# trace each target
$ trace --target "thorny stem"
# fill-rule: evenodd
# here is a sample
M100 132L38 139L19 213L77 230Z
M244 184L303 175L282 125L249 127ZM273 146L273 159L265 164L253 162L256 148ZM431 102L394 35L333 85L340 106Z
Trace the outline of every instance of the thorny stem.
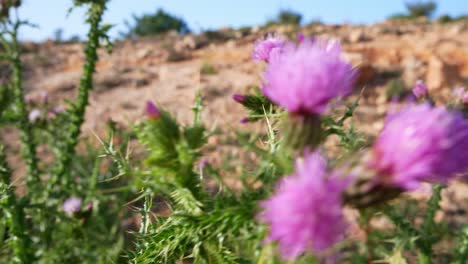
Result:
M16 110L17 110L18 120L17 124L20 130L20 136L23 147L23 157L27 166L27 178L26 178L28 189L31 193L31 188L37 187L37 183L40 181L38 171L38 160L36 154L36 146L33 135L32 125L29 121L26 106L24 99L24 90L22 84L22 63L20 59L20 55L21 53L19 44L17 40L17 36L18 28L22 23L19 21L14 24L13 30L11 33L12 40L10 50L12 74L12 84Z
M100 1L93 1L90 8L88 22L90 25L90 29L88 35L88 41L85 50L85 63L83 67L83 74L80 80L78 91L77 101L72 104L68 112L70 120L67 137L58 150L57 157L57 163L52 173L52 177L49 184L47 193L49 194L59 180L62 180L66 185L70 184L68 175L70 166L73 159L81 130L81 125L83 124L85 116L85 111L88 104L89 91L93 89L93 77L98 59L97 50L99 47L99 40L102 35L100 28L100 24L105 7L106 1L102 0Z
M9 235L15 257L13 261L17 263L32 263L33 256L29 250L29 240L25 233L24 216L23 207L17 203L16 197L13 188L10 183L11 171L7 164L2 145L0 145L0 206L3 210L3 216L9 227Z

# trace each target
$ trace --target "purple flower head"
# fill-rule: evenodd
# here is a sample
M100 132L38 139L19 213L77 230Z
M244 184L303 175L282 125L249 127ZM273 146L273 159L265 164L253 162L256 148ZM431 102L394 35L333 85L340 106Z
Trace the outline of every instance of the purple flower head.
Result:
M38 109L34 109L29 112L28 118L30 122L36 122L41 116L41 111Z
M146 114L150 119L156 119L160 117L161 115L161 113L157 106L151 101L147 101L146 106L146 110L145 108Z
M43 102L47 104L49 97L48 92L41 92L40 97Z
M453 94L457 99L458 100L462 100L460 101L464 104L468 104L468 92L467 90L466 92L464 87L459 87L454 90Z
M342 57L340 46L338 42L318 40L306 39L297 46L289 42L283 49L282 53L272 59L269 64L264 74L265 84L263 92L269 99L285 108L291 113L306 115L322 114L325 111L329 101L337 97L344 96L351 92L356 77L356 73L351 64L345 61Z
M243 95L238 94L234 94L232 97L234 101L235 101L241 104L244 103L246 97Z
M341 240L347 227L342 210L342 191L348 186L348 181L339 178L335 175L328 175L325 159L318 153L306 153L303 159L297 159L295 174L284 178L277 187L275 194L261 204L263 211L260 215L260 219L269 224L270 232L267 239L271 241L277 241L282 256L287 259L292 259L306 252L322 252Z
M305 39L305 37L303 33L301 32L299 32L297 37L298 43L300 43L304 41Z
M202 157L204 158L201 158L198 165L199 169L199 171L203 171L204 169L208 163L208 161L206 157Z
M55 118L57 115L58 114L65 111L66 110L64 106L62 105L60 105L56 107L50 110L49 109L48 116L50 118Z
M421 80L418 80L412 90L412 91L416 98L421 98L425 96L426 96L427 92L428 92L428 88L426 84Z
M34 96L30 94L29 94L25 96L25 102L29 104L34 102Z
M414 189L419 187L421 181L445 183L458 173L466 172L468 168L468 120L464 120L461 113L449 111L442 107L432 107L427 103L415 106L408 106L397 112L390 114L382 131L378 137L373 149L374 154L369 166L380 174L378 179L385 184L394 185L406 189Z
M75 197L71 197L67 199L66 199L62 205L62 209L67 215L72 216L77 213L80 212L81 208L81 204L82 202L81 198Z
M269 34L266 38L266 39L258 41L255 44L254 50L252 56L252 57L254 61L264 61L269 62L272 55L279 52L285 44L285 42L283 38L276 35Z
M242 118L240 121L240 123L244 124L249 123L250 119L249 121L249 118L245 117L246 118Z

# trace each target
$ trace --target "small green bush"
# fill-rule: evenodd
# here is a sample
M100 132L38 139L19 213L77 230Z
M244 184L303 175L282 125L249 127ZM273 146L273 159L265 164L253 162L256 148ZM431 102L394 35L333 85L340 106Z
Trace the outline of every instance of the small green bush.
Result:
M468 15L463 15L455 17L453 17L447 14L440 16L437 20L438 22L443 24L447 23L460 22L458 21L468 20Z
M210 63L208 62L204 62L200 69L200 73L203 75L213 75L217 73L217 71L215 67Z
M426 17L430 18L433 14L437 8L437 6L435 2L431 1L413 1L415 2L410 2L406 3L406 7L410 17Z
M300 24L302 20L302 15L298 12L291 10L280 10L276 18L267 22L265 26L276 25L300 25Z
M174 30L181 34L186 34L190 32L190 30L188 26L184 20L166 12L159 8L155 14L146 14L139 17L135 15L133 16L134 22L133 26L128 23L129 31L124 35L131 36L145 36L158 35Z
M390 20L411 20L423 17L431 18L437 8L437 4L435 2L431 1L414 1L410 2L407 2L406 5L407 12L405 13L400 13L394 14L389 17Z

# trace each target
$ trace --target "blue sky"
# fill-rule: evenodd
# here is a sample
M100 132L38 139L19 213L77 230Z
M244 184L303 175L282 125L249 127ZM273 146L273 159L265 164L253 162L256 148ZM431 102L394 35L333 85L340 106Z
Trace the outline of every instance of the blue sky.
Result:
M302 13L304 22L318 19L327 23L372 23L380 21L391 14L405 11L405 0L264 0L152 0L110 0L104 22L114 24L115 28L111 32L111 36L118 36L118 32L125 30L124 20L131 20L132 14L138 15L153 12L158 8L162 8L167 11L184 19L195 32L205 29L212 29L227 26L238 27L248 25L258 25L275 16L280 9L291 9ZM77 9L67 17L66 12L72 5L72 0L23 0L23 5L19 11L20 17L38 25L39 29L29 28L22 28L21 39L39 41L52 37L58 28L62 28L65 38L75 35L84 36L88 27L83 23L84 9ZM448 13L452 15L468 14L468 0L438 0L437 15Z

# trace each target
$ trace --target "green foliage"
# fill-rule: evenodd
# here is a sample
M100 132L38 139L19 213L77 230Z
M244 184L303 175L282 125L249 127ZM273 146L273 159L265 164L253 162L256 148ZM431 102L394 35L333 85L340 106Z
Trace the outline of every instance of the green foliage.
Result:
M128 24L129 30L126 34L128 36L149 36L162 34L172 30L184 34L191 32L185 21L168 13L159 8L155 14L146 14L139 17L135 15L133 17L134 21L133 25Z
M433 1L414 1L412 2L407 2L406 5L407 10L410 17L428 17L428 18L432 17L432 16L435 11L437 7L437 4Z
M30 245L30 241L26 233L24 211L23 205L18 203L14 191L14 187L10 184L11 171L6 161L3 145L0 145L0 207L2 210L2 219L8 228L10 237L8 238L7 243L13 250L14 254L13 263L30 263L33 259Z
M265 113L266 111L270 112L270 115L275 115L276 112L274 104L266 97L263 95L258 87L253 87L255 94L251 95L244 95L244 99L241 103L249 112L247 119L250 122L254 122L260 120L265 117Z
M443 24L456 22L468 20L468 15L461 15L456 17L452 17L451 15L446 14L441 16L437 19L438 22Z
M285 10L280 10L276 18L267 22L266 25L267 26L279 24L280 25L300 25L300 24L302 20L302 15L298 12L291 10L283 9Z
M455 251L454 256L455 254L454 262L452 263L459 264L466 263L468 260L468 226L464 226L459 233L458 242L457 246L455 247Z
M150 227L148 233L139 235L139 246L135 254L131 257L134 263L175 263L184 259L191 259L197 263L233 263L251 263L242 257L259 246L256 242L258 231L255 223L251 221L255 211L255 205L250 201L232 196L220 194L203 203L203 212L198 206L195 214L191 213L193 209L183 210L184 206L176 205L178 209L168 218L159 217ZM244 239L239 239L240 235Z
M107 33L111 26L101 23L107 0L74 0L75 5L88 7L87 22L90 26L85 51L85 62L76 100L69 102L65 111L57 111L46 101L41 103L25 101L23 85L21 50L17 38L19 28L28 22L2 19L0 40L4 49L0 57L9 69L7 78L0 85L0 127L11 126L19 131L22 148L21 156L26 166L26 191L20 194L15 192L15 186L21 185L23 179L12 180L13 173L7 161L10 154L0 145L0 263L165 263L239 263L276 264L285 263L278 255L275 243L266 243L267 227L258 220L259 204L273 193L281 177L293 173L294 157L307 148L317 148L324 154L332 157L330 165L347 171L347 163L353 163L370 140L354 128L353 120L360 98L335 107L326 115L297 119L296 114L286 112L265 97L258 88L251 94L234 98L247 110L247 121L257 121L266 128L260 133L232 131L226 140L237 152L212 164L201 158L222 143L207 144L211 132L206 130L201 117L203 106L202 97L198 89L193 108L193 122L184 125L165 110L156 111L135 126L131 135L118 128L116 122L108 121L109 133L105 139L97 138L102 146L98 149L89 141L80 140L80 135L98 58L98 50L104 42L108 51L112 48ZM344 196L343 202L360 210L359 225L366 238L362 240L348 239L334 247L343 263L409 263L408 255L418 255L419 263L429 263L445 253L444 260L465 264L468 254L468 232L466 226L457 235L443 222L435 222L435 216L440 207L442 186L436 185L424 211L419 202L400 196L402 190L388 187ZM157 14L140 17L130 34L142 35L165 32L170 29L187 32L186 23L159 10ZM275 23L299 25L302 16L292 11L281 11ZM387 97L402 96L406 89L398 79L388 86ZM83 202L75 212L68 212L62 206L69 197L78 197ZM143 148L138 160L132 160L129 141L135 137ZM303 255L293 262L299 264L324 262L324 256ZM383 230L373 226L372 219L387 217L394 225ZM436 252L436 244L445 240L456 245L451 252ZM53 155L53 159L44 159L35 153L39 144ZM206 62L200 69L200 74L215 74L217 69ZM430 9L413 6L410 13L415 16L421 14L430 15ZM288 147L288 129L297 130L290 134L296 137L297 148ZM340 142L331 147L324 143L329 136L337 137ZM285 128L283 120L303 122ZM41 111L37 119L30 116L32 109ZM353 198L367 202L365 207L353 202ZM317 144L304 144L317 135ZM358 187L368 187L365 177ZM213 37L229 37L218 32ZM142 221L134 220L139 213ZM126 209L132 203L134 211ZM225 175L235 182L227 182ZM83 151L75 150L82 145Z
M152 169L146 173L152 177L152 182L157 183L154 187L160 189L164 186L174 184L180 187L184 187L193 191L200 187L200 181L193 169L193 165L195 161L200 156L199 149L205 142L205 135L204 128L195 122L192 126L183 127L180 130L178 122L172 118L168 112L162 111L160 117L151 119L139 126L136 131L139 138L142 144L147 147L149 156L145 159L144 165Z
M403 98L407 93L408 95L408 91L405 86L402 80L400 79L394 79L390 81L386 88L386 96L388 99L392 99L396 98L398 99Z
M423 1L417 0L419 1L411 1L406 3L406 5L407 13L403 13L395 14L389 17L390 20L412 20L423 17L431 18L433 14L437 8L437 4L433 1Z
M211 64L207 62L204 62L201 67L200 69L200 73L203 75L212 75L217 74L217 71L215 67Z
M90 25L83 74L79 87L77 100L69 103L67 110L63 112L55 112L50 116L53 107L47 103L26 102L24 94L20 45L17 39L19 27L30 24L24 21L10 19L1 21L1 41L4 48L1 58L10 68L8 77L0 86L1 93L0 126L12 125L18 128L22 145L22 158L27 167L26 180L27 192L18 196L14 191L14 186L10 181L12 175L2 151L0 158L1 189L0 198L2 240L6 238L6 243L1 243L0 263L113 263L121 261L122 247L128 247L122 227L122 219L129 216L122 206L128 200L132 190L128 188L122 189L126 182L122 180L110 180L124 168L116 166L100 156L99 151L89 145L84 154L78 154L75 149L79 142L80 128L83 122L89 92L92 88L92 80L97 59L97 51L102 40L108 41L107 32L111 26L100 23L107 1L75 1L76 5L88 5L87 21ZM61 204L71 196L79 197L82 201L81 209L76 214L68 215L61 209ZM50 161L39 159L35 148L40 144L56 156ZM29 115L33 108L41 113L39 119L31 119ZM23 179L16 179L15 185L20 184Z

